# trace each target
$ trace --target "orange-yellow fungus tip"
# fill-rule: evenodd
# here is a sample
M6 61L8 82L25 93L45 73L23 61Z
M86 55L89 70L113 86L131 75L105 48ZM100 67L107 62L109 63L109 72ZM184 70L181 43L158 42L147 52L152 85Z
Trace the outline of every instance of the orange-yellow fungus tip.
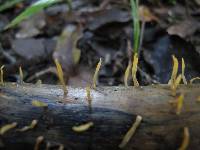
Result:
M87 100L90 101L92 100L91 95L91 90L90 86L87 86L86 88L86 92Z
M15 123L14 121L13 123L5 125L4 126L0 128L0 135L3 135L10 130L16 127L17 125L16 121Z
M68 91L67 90L67 89L64 78L63 70L61 65L57 59L54 60L54 61L56 65L57 73L57 75L61 84L62 84L64 95L65 96L66 96Z
M176 99L177 103L176 114L179 115L181 113L183 105L184 95L185 94L182 94Z
M77 126L73 126L72 129L73 131L78 132L82 132L86 131L94 125L94 123L92 122L88 122L88 123Z
M96 84L98 76L99 71L102 63L102 60L101 57L96 67L95 72L93 78L93 88L95 89L96 88Z
M128 80L130 72L131 67L131 63L129 63L126 69L124 77L124 83L127 88L128 86Z
M184 84L187 85L187 81L185 75L185 62L183 57L182 59L182 79Z
M172 54L173 64L173 68L171 77L168 83L169 84L173 84L175 81L177 76L178 70L178 59L173 55Z
M138 62L138 55L136 52L134 55L132 69L132 75L134 86L138 87L139 85L139 83L136 76L137 72Z
M180 150L186 150L189 144L190 139L190 135L188 127L184 127L183 140L181 146L177 149Z

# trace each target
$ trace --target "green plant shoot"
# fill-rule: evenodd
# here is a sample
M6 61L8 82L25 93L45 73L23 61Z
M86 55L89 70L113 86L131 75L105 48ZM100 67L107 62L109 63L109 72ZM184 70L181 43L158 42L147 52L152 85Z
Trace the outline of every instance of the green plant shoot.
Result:
M20 14L9 24L5 27L5 30L9 28L13 27L24 20L25 19L26 19L42 10L47 7L53 4L62 1L60 0L38 0L38 1L34 3L24 11Z
M130 0L131 4L131 12L133 20L133 27L134 43L134 53L138 53L139 49L138 51L140 40L139 41L140 37L140 29L139 14L139 1L137 0Z

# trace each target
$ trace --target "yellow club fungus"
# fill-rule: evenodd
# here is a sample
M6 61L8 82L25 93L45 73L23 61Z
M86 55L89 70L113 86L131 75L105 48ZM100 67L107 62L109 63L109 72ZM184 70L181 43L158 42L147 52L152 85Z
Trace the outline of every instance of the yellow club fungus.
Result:
M182 79L184 84L187 85L187 81L185 75L185 62L183 58L182 59Z
M88 123L80 125L81 126L73 126L72 129L73 131L78 132L82 132L86 131L94 125L94 123L92 122L88 122Z
M124 148L130 140L131 138L134 134L136 130L140 124L142 120L142 117L141 116L137 116L136 119L136 120L132 126L128 131L124 137L122 141L119 146L119 148Z
M194 77L196 78L192 78L190 81L190 85L191 84L196 80L200 80L200 77Z
M33 106L38 107L47 107L49 105L45 103L37 100L33 100L32 103Z
M86 89L86 94L88 102L90 102L92 100L91 95L91 90L90 86L87 86Z
M4 85L4 72L3 71L4 65L2 65L0 69L0 72L1 76L0 74L1 78L0 76L1 80L0 78L0 84L3 85Z
M173 68L171 78L168 83L168 84L172 84L170 85L174 84L175 81L177 76L178 70L178 59L173 55L172 54L173 64Z
M175 96L176 94L176 90L180 83L183 78L183 83L186 84L187 84L187 82L184 74L185 72L185 63L183 57L182 60L182 71L181 76L180 74L177 78L178 70L178 64L179 66L178 61L178 59L173 55L172 54L173 64L173 68L171 77L168 83L170 86L172 91L172 95Z
M132 75L134 86L138 87L139 85L139 84L136 77L137 70L138 62L138 54L136 53L135 52L134 56L132 68Z
M64 96L68 95L67 94L67 88L65 84L63 71L61 65L57 59L54 60L56 65L57 71L57 75L61 84L62 84L63 88Z
M37 86L41 86L42 84L42 80L38 79L40 80L37 80L36 84Z
M182 77L182 75L179 75L171 85L172 95L172 96L176 96L176 92L177 88L179 85L181 81Z
M39 150L41 148L39 148L41 143L44 141L44 137L43 136L39 136L38 138L37 136L35 147L34 145L34 150Z
M124 77L124 83L127 88L128 86L128 80L130 72L131 67L131 63L129 63L126 69Z
M176 99L177 103L176 110L176 114L179 115L181 113L183 105L184 95L185 94L182 94Z
M98 75L102 62L101 57L96 67L95 72L93 78L93 88L96 89L96 84L98 76Z
M20 65L19 70L20 82L20 84L23 84L24 75L23 74L22 67Z
M5 125L4 126L0 128L0 135L3 135L8 131L16 127L17 125L16 121L15 123L14 121L13 123Z
M32 120L31 124L29 126L25 126L22 128L17 130L17 131L24 132L29 130L35 128L38 122L37 120Z
M184 127L184 131L182 144L181 145L178 149L179 150L186 150L189 144L190 138L189 130L188 127Z

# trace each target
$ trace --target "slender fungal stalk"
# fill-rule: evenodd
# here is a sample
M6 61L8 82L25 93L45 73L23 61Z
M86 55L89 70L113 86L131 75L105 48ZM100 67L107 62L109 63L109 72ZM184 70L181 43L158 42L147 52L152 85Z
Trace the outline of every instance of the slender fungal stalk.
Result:
M4 65L2 65L0 69L0 84L3 85L4 85L4 72L3 71Z
M20 82L20 84L23 84L23 80L24 76L23 74L22 67L20 65L19 70Z
M93 88L96 89L96 84L98 76L98 75L102 62L101 57L96 67L95 72L93 78Z
M66 84L65 84L63 71L61 65L57 59L54 60L56 65L57 71L57 75L61 84L63 88L64 96L66 96L68 91L67 90Z

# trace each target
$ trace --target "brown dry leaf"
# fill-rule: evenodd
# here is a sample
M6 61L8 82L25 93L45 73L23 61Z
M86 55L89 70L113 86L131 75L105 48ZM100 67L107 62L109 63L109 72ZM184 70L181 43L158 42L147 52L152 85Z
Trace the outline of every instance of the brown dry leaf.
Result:
M68 83L68 85L72 85L76 87L84 87L89 86L87 85L92 83L90 82L92 78L93 74L93 70L90 68L82 65L80 66L79 66L77 75L69 78Z
M76 65L79 61L81 54L81 52L76 46L77 41L81 33L80 31L80 27L78 26L73 25L69 25L64 28L64 29L57 41L56 48L53 54L53 58L58 60L61 64L63 66L64 74L68 77L75 74L76 66Z
M12 48L14 52L22 58L29 61L31 60L32 62L38 60L43 61L40 59L44 59L47 56L53 51L55 43L55 41L51 39L37 38L26 38L24 39L16 39L12 41Z
M93 31L98 29L107 24L116 23L114 24L119 23L125 23L131 20L132 19L130 14L126 11L120 10L122 9L113 8L111 9L106 9L96 12L90 13L89 15L91 16L86 20L88 20L88 24L87 25L89 30Z
M141 5L139 8L139 15L141 20L147 22L154 21L158 21L159 19L151 12L147 6Z
M194 34L200 26L199 22L195 21L197 20L192 19L189 19L185 20L181 22L178 24L173 25L168 28L167 30L168 34L173 35L177 35L183 38L185 38Z

